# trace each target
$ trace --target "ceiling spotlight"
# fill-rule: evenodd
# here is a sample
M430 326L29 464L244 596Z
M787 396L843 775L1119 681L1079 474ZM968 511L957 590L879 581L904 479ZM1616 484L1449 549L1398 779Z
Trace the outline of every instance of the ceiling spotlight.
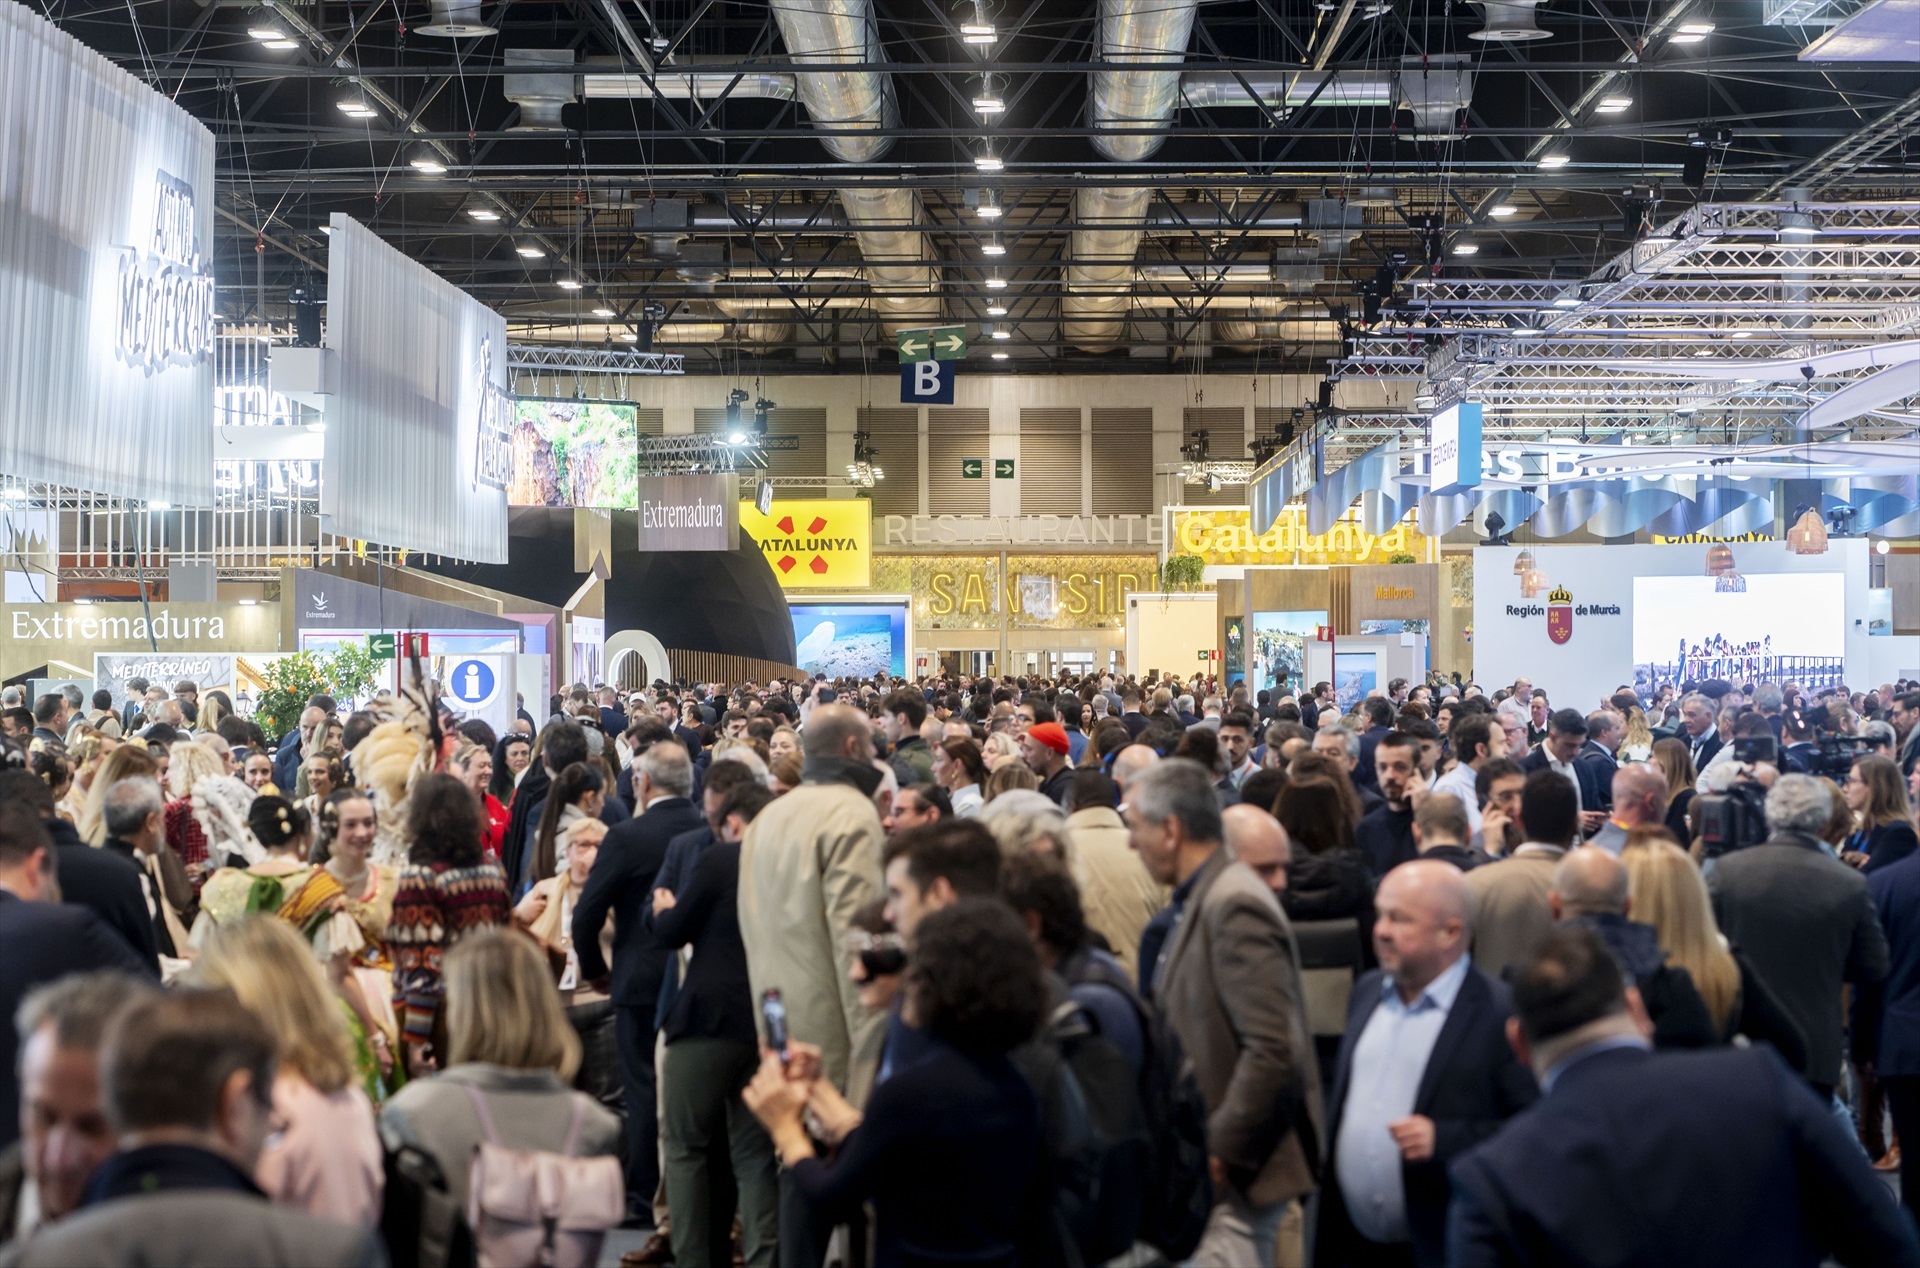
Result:
M438 175L446 173L448 169L437 153L430 148L423 146L418 148L410 161L410 167L425 175Z
M1003 327L994 327L990 332L990 338L997 340L1008 340L1012 337L1011 332Z
M1469 256L1476 255L1480 249L1477 244L1470 242L1458 242L1452 248L1452 253L1459 256Z
M276 39L263 41L261 47L268 50L277 51L290 51L299 48L299 43L291 39Z
M1553 169L1567 166L1571 161L1570 155L1563 153L1551 153L1542 156L1537 162L1537 167L1544 169Z
M743 444L746 440L746 436L743 431L735 430L728 433L726 444L732 445L738 445Z
M986 310L988 315L996 317L1005 316L1008 311L1004 304L998 301L991 302Z
M249 37L261 42L287 40L285 32L276 27L249 27L247 33Z
M997 361L1003 361L1009 359L1009 353L1002 351L995 351L990 354L991 359Z
M469 217L476 221L483 222L497 222L501 218L498 212L484 207L474 207L467 210Z
M1611 114L1625 112L1632 104L1633 100L1630 96L1618 95L1612 95L1601 98L1596 107L1596 113Z
M1702 41L1716 29L1714 23L1699 22L1682 24L1678 27L1676 34L1671 37L1671 42L1677 44L1694 44Z
M558 279L557 284L562 290L573 291L577 291L582 289L582 283L577 280L569 278Z
M597 307L592 310L594 316L605 319L614 317L616 314L614 310L604 307Z
M1499 203L1490 208L1489 214L1496 218L1506 218L1516 215L1520 209L1515 205L1510 203Z
M982 244L981 249L982 254L988 256L1001 256L1005 254L1005 245L996 239L992 239Z
M985 281L985 285L988 289L999 290L1005 289L1008 283L1006 279L997 275L988 277Z
M994 88L992 75L983 76L980 90L972 100L972 104L977 113L983 115L990 115L1003 113L1005 109L1005 101Z
M996 219L1002 216L1003 210L999 203L990 195L983 195L980 204L976 210L976 214L982 219Z
M516 247L516 252L521 258L534 259L544 258L544 252L542 248L531 244L523 244Z
M974 162L977 170L984 172L998 172L1004 170L1004 164L1001 158L988 151L975 156Z
M350 97L337 102L337 108L350 117L357 118L368 118L375 117L377 112L368 105L362 97Z
M977 20L963 23L959 26L963 42L972 45L990 45L997 42L997 29L992 23Z

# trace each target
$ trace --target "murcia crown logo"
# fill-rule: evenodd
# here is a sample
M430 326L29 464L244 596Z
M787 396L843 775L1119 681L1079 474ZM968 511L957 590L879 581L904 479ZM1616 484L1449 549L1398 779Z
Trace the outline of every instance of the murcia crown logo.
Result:
M1562 585L1549 592L1547 608L1547 630L1551 641L1557 645L1566 644L1570 639L1572 631L1573 609L1573 598L1570 591Z

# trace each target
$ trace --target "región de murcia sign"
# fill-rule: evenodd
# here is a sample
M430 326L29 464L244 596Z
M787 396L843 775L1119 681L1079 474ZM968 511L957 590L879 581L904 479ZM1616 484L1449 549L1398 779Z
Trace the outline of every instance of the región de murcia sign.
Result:
M165 171L156 171L152 218L147 230L147 248L122 247L117 280L116 357L150 375L169 366L201 364L211 353L215 291L212 270L200 254L197 239L197 212L193 187Z

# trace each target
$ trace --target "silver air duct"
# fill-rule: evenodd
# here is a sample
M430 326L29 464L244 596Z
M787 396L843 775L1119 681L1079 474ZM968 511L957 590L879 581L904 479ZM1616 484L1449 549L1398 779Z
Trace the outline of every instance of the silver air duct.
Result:
M1470 39L1486 42L1519 42L1540 40L1550 38L1550 34L1537 26L1534 9L1543 0L1473 0L1483 11L1485 27L1468 35Z
M574 54L571 49L510 49L506 51L502 85L503 95L521 108L518 122L509 130L515 132L543 132L564 130L562 112L565 106L578 100L573 72Z
M497 34L497 29L486 24L483 17L481 0L431 0L433 22L412 29L417 35L454 39L475 38Z
M894 128L899 116L890 81L873 71L831 69L837 65L879 62L885 58L870 0L780 0L772 9L794 68L796 89L828 151L843 162L864 163L878 159L891 145L891 137L859 134L862 130ZM937 324L941 313L925 238L917 229L919 211L916 194L907 189L858 187L839 190L839 198L868 267L875 308L890 328Z
M1199 0L1099 0L1097 54L1104 61L1130 63L1159 69L1104 70L1093 73L1091 94L1095 149L1115 161L1137 162L1153 154L1164 140L1164 132L1100 135L1103 130L1163 127L1172 117L1180 95L1181 70ZM1076 195L1076 219L1083 227L1071 233L1063 308L1065 338L1090 353L1108 351L1118 344L1129 305L1128 291L1143 218L1151 199L1151 188L1083 189Z

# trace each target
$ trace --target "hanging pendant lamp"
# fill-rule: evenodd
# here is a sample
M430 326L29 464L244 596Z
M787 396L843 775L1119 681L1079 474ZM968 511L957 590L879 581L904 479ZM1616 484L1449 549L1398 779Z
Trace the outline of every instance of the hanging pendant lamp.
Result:
M1735 560L1730 547L1724 543L1716 543L1710 547L1706 554L1705 563L1705 576L1720 577L1735 572Z
M1513 568L1515 576L1523 576L1528 572L1534 570L1536 561L1534 555L1530 549L1522 548L1514 562Z
M1716 577L1715 592L1719 594L1743 594L1747 592L1746 579L1739 573L1730 571Z
M1825 553L1830 549L1827 528L1819 515L1811 509L1807 509L1785 535L1789 552L1799 555L1816 555Z

